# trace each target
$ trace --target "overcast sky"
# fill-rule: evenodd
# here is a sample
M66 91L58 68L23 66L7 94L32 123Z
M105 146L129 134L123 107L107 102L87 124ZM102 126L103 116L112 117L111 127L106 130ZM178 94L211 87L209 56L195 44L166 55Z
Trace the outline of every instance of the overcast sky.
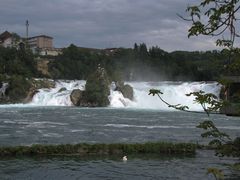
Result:
M34 36L42 34L48 35L54 37L54 47L65 47L72 43L78 46L98 48L121 47L133 47L134 42L139 43L144 42L149 46L158 46L166 51L183 50L201 50L216 49L214 41L208 37L207 38L201 37L187 38L187 31L190 25L189 22L184 21L177 16L176 13L184 15L186 7L200 1L194 0L0 0L0 32L7 30L10 32L15 32L22 36L25 36L25 21L29 19L29 36Z

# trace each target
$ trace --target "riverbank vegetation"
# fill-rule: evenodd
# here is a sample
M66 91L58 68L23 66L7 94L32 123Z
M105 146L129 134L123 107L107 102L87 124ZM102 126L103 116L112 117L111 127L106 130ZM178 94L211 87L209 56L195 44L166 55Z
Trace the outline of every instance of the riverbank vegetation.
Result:
M24 156L47 155L62 155L66 156L75 155L83 156L96 155L124 155L135 154L133 155L140 154L150 154L181 155L194 155L196 151L197 145L189 143L179 143L173 144L175 143L159 142L150 142L142 144L138 143L134 144L88 144L84 143L80 144L76 144L48 145L42 145L38 144L30 146L20 146L0 147L0 157L13 156Z
M31 51L26 49L6 48L0 46L0 75L6 75L10 76L15 75L20 75L26 77L37 77L40 75L37 70L36 61L35 59L34 61L34 56L32 52Z
M69 47L64 49L62 54L55 58L55 60L49 63L49 70L52 78L57 79L86 79L91 72L100 64L107 72L113 80L122 79L126 81L148 81L171 80L182 80L205 81L217 80L224 74L226 74L226 70L228 58L228 50L216 51L208 51L204 52L198 51L193 52L181 51L167 52L158 47L148 47L143 43L141 44L135 44L133 48L119 48L99 50L83 49L79 48L74 45L70 45ZM233 72L239 74L238 69Z
M205 81L218 80L223 75L228 73L227 68L232 65L231 75L239 75L239 60L240 54L235 54L230 65L228 61L229 50L225 49L218 51L217 50L204 52L200 51L189 52L185 51L179 51L169 52L165 51L159 47L148 47L143 43L141 44L135 44L133 48L123 48L101 49L102 50L80 48L74 45L64 48L61 54L55 57L47 57L44 59L49 60L45 75L37 70L37 62L42 60L28 50L21 49L0 47L0 74L9 76L16 75L20 75L26 77L35 77L33 78L45 77L55 79L82 79L86 80L97 68L99 64L105 69L111 78L112 81L121 79L127 81L148 81L171 80L182 80Z

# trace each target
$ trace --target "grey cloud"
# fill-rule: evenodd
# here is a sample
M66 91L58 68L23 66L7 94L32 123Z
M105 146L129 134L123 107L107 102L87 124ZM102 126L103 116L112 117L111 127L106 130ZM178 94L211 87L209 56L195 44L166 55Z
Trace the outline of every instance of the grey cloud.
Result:
M72 43L81 46L103 48L115 46L118 47L132 47L135 42L145 42L149 45L157 45L164 49L169 51L176 50L191 50L214 49L215 47L211 40L204 38L199 38L187 39L187 31L189 24L178 17L176 13L184 14L187 5L191 3L197 2L197 0L111 0L32 0L0 0L0 31L9 30L7 31L16 32L23 36L25 31L25 20L29 18L30 26L30 35L46 34L54 37L55 46L60 47L66 46Z

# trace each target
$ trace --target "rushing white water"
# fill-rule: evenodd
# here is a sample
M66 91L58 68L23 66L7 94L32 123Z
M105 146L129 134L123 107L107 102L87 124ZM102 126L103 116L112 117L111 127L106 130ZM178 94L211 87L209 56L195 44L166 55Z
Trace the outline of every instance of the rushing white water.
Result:
M38 93L34 96L32 102L29 104L31 105L46 106L71 106L72 104L71 100L70 99L70 95L73 89L79 89L84 90L85 86L85 81L79 80L77 81L57 81L56 83L56 87L51 89L40 89Z
M148 95L149 89L156 88L154 89L159 89L164 93L162 96L165 100L171 104L180 104L189 106L191 110L203 110L199 104L194 103L194 97L187 97L185 94L192 92L201 90L207 93L212 93L218 95L220 90L220 86L215 82L128 82L133 87L134 91L134 102L128 99L123 97L122 93L113 90L114 88L112 85L111 89L111 93L109 97L110 103L110 107L115 108L125 108L123 107L132 108L154 109L165 110L170 110L164 103L159 100L157 96L152 96ZM70 98L70 94L73 89L79 89L83 90L85 85L85 81L58 81L55 88L51 89L42 89L34 96L32 101L29 105L46 106L72 106Z
M131 83L128 83L134 87L134 95L135 101L129 104L129 107L140 108L152 109L171 110L168 106L161 101L160 100L157 96L152 96L148 95L149 89L160 89L163 93L162 98L169 103L173 105L175 105L179 104L189 106L190 110L201 111L202 107L198 104L194 102L194 98L193 96L189 97L185 95L191 92L201 91L199 90L201 90L207 93L212 93L218 96L219 95L221 86L217 84L219 83L213 82L135 82Z

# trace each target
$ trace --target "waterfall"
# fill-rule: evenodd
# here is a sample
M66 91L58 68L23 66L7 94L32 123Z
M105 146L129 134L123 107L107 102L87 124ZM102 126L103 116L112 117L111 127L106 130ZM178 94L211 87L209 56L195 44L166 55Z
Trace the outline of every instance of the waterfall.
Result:
M185 94L192 92L201 90L207 93L212 93L218 96L221 88L216 82L174 82L168 81L170 82L127 82L134 88L134 100L132 101L128 99L123 97L121 93L113 90L114 88L112 85L111 89L111 93L109 97L110 103L110 107L115 108L140 108L149 109L170 110L165 104L161 102L157 96L152 96L148 95L149 89L160 89L163 93L162 97L171 104L178 104L185 105L189 106L190 110L197 110L201 111L202 109L199 104L194 103L194 97L187 97ZM72 106L70 98L71 91L74 89L80 89L84 91L85 81L78 80L78 81L56 81L56 87L51 89L40 89L38 93L34 96L32 101L29 105L46 106Z
M56 82L56 84L55 88L49 89L40 89L38 93L35 95L34 96L32 102L29 104L31 105L44 106L71 106L72 104L72 103L70 99L70 95L73 89L79 89L84 90L85 86L85 81L81 80L73 81L66 81L60 80Z
M111 101L111 107L119 107L120 102L125 102L127 107L136 108L152 109L167 110L172 110L168 106L161 101L157 96L152 96L148 95L149 89L159 89L163 93L162 98L169 103L173 105L179 104L188 106L192 110L197 111L201 111L202 107L198 104L194 102L194 97L192 96L190 97L185 95L191 92L195 92L201 90L207 93L212 93L218 96L219 95L221 86L214 82L172 82L132 82L128 83L134 88L134 101L130 101L122 97L121 94L111 94L113 100L115 101ZM118 95L119 101L116 101L116 95L117 97Z

